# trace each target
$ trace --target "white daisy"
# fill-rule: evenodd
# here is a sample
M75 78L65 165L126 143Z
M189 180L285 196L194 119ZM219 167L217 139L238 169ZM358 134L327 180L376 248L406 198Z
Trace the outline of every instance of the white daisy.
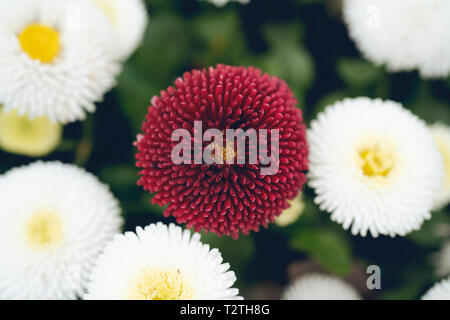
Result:
M113 28L118 40L118 53L120 59L127 59L136 49L142 40L148 21L148 14L143 0L91 0L101 8Z
M106 186L100 183L96 177L77 167L56 162L38 162L31 165L14 169L0 177L0 299L74 299L83 294L91 270L97 257L107 242L111 240L114 234L120 232L121 218L117 201Z
M95 300L99 299L114 300L180 300L203 299L239 299L238 290L231 287L236 280L235 273L229 270L229 264L224 264L220 252L216 249L210 250L209 246L200 242L200 236L197 232L192 236L189 230L184 231L179 227L172 224L168 226L159 223L149 225L144 229L137 227L136 233L128 232L123 235L119 235L105 248L104 252L99 258L91 276L91 280L88 286L88 293L84 298Z
M351 36L362 53L370 60L377 64L385 64L390 71L407 71L418 69L422 76L428 78L447 77L450 73L450 1L445 0L344 0L344 16Z
M282 300L360 300L361 298L358 292L352 287L337 277L313 273L301 277L293 282L285 291L282 296Z
M450 241L449 241L445 243L444 244L439 252L433 256L433 262L435 266L435 271L436 275L442 277L450 275Z
M201 0L203 1L207 1L212 3L217 6L221 7L224 6L229 2L238 2L242 4L247 4L251 1L249 0Z
M0 108L0 148L8 152L34 157L45 156L57 147L61 139L62 133L62 124L54 123L45 118L38 118L31 120L26 116L19 116L15 110L8 113L4 112L3 108Z
M275 222L278 226L283 227L287 226L293 223L298 220L298 219L303 212L305 208L305 205L302 199L302 193L300 192L296 198L287 202L290 204L290 207L284 210L283 211L280 216L279 216L275 218Z
M441 156L430 132L425 123L399 104L391 101L373 100L368 98L344 99L329 107L319 115L317 120L313 121L308 132L308 140L310 147L310 162L309 185L315 189L317 195L315 201L321 209L332 213L331 219L343 225L344 229L348 229L352 225L352 234L365 236L369 230L374 238L380 234L393 236L398 235L403 236L412 231L420 228L424 220L431 217L431 210L442 185L444 170Z
M442 156L444 160L445 174L445 179L442 190L438 199L435 205L435 209L437 210L441 209L450 203L450 127L446 125L440 123L436 123L430 127L431 131L436 142L438 146Z
M421 299L424 300L450 300L450 278L445 279L441 281L442 282L437 283L430 289L429 289Z
M21 116L26 114L31 118L46 117L55 122L65 123L84 119L86 111L95 112L95 102L102 100L103 96L115 83L115 78L120 68L114 57L110 39L110 29L101 11L89 0L1 0L0 7L0 101L8 112L16 108Z

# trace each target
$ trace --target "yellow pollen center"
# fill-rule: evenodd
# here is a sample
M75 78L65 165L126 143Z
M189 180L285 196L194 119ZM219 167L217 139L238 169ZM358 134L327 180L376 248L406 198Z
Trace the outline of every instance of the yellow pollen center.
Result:
M360 151L359 154L361 161L361 168L364 174L369 177L379 176L383 177L387 177L393 168L395 163L391 154L383 150L378 146L374 146L370 148L365 148Z
M228 157L230 160L235 158L236 154L234 147L232 144L227 144L226 148L222 148L223 158L224 163L226 163Z
M208 146L208 148L213 149L212 156L214 156L214 160L216 164L220 164L221 163L220 154L221 151L222 155L222 163L226 163L228 159L232 160L236 157L236 153L235 151L234 144L230 143L229 142L225 148L217 143L213 143ZM219 153L216 154L216 149Z
M51 63L58 55L61 48L59 34L56 30L51 27L39 24L33 24L26 27L19 36L19 40L22 48L32 59L38 60L44 63Z
M148 270L145 270L140 273L132 287L128 296L129 300L189 300L194 298L194 291L192 286L181 273L179 270L166 271L158 269L152 269Z
M62 226L60 218L57 214L44 212L33 215L27 224L26 233L28 242L32 247L40 249L49 247L58 243L62 238Z

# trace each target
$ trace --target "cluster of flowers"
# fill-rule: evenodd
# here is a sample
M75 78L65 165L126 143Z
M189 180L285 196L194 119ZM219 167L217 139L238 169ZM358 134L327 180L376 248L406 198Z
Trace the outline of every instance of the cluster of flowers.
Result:
M389 71L409 71L417 69L423 78L446 78L450 73L450 21L449 17L450 9L450 2L445 0L398 0L394 1L388 0L343 0L343 15L348 26L350 35L360 50L366 58L379 65L385 65Z
M308 177L310 187L316 191L315 203L352 234L402 236L419 229L430 213L450 203L450 128L442 124L427 125L399 103L362 97L340 101L326 108L307 130L293 93L284 81L263 73L259 69L219 65L214 68L187 72L170 87L152 100L142 133L137 140L137 166L141 168L139 185L155 194L153 202L167 207L165 214L197 231L204 230L236 238L274 222L282 226L292 223L304 208L300 193ZM218 250L201 243L199 233L192 234L175 225L153 224L121 235L120 205L107 187L91 174L75 166L58 162L36 162L30 165L13 169L0 177L0 299L184 299L242 299L233 285L237 278ZM0 128L9 126L14 137L16 119L26 114L25 124L36 130L32 135L19 139L40 139L36 132L50 138L43 144L49 150L60 130L52 121L61 124L82 119L114 84L120 65L138 46L147 22L146 11L141 0L3 0L0 4L0 70L0 100L6 113L0 116ZM279 129L279 172L265 177L259 170L260 164L173 164L170 157L174 144L170 136L175 129L183 128L193 133L195 120L210 128ZM284 292L283 299L360 299L360 293L340 279L312 273L296 281ZM443 61L450 56L446 50L437 50L442 56L440 60L416 61L407 68L418 68L424 76L449 74ZM422 299L450 298L450 278L432 288ZM345 12L355 38L360 39L352 20L362 1L345 1ZM22 143L0 133L0 142L4 148L20 148ZM445 248L439 259L442 276L448 272L449 253ZM429 10L450 9L443 1L435 0ZM29 154L40 155L37 142ZM233 157L233 151L224 150L224 157Z
M0 25L0 122L0 147L6 151L36 157L46 155L60 143L62 125L84 119L87 112L95 112L95 103L101 101L105 93L114 86L122 64L135 51L143 36L148 20L147 11L142 0L63 0L59 1L45 0L5 0L0 3L1 20Z
M228 299L239 298L237 289L230 288L236 280L234 273L228 270L230 265L222 263L220 252L201 243L199 234L191 234L174 225L153 224L143 229L138 227L135 233L119 234L122 223L119 204L107 187L91 174L75 166L58 162L37 162L27 166L13 169L0 178L0 192L1 196L0 217L1 228L0 235L0 299L75 299L80 296L86 299L143 299L166 300L193 299Z

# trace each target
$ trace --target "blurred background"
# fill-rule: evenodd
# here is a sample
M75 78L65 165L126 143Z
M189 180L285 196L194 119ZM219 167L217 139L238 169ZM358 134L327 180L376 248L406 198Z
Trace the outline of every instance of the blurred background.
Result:
M222 63L233 65L256 66L287 81L297 97L307 124L327 105L345 97L365 96L397 100L430 124L439 121L450 124L450 79L438 81L423 81L416 72L389 74L381 67L376 67L362 58L349 37L340 15L341 0L253 0L245 6L233 2L222 8L197 0L147 0L150 21L142 46L126 64L115 89L110 92L94 114L89 115L86 121L68 125L64 129L64 138L57 150L45 159L75 163L98 175L102 181L109 184L121 203L126 223L124 229L129 231L156 221L175 222L162 216L164 208L150 204L151 196L136 186L138 170L134 166L135 149L132 144L141 128L151 97L172 84L177 77L194 68L202 68ZM313 192L306 188L303 198L306 207L298 220L285 228L275 225L235 241L228 237L220 238L213 234L203 235L203 240L221 251L225 261L230 263L238 278L237 286L246 299L279 299L282 289L294 278L310 271L319 271L337 275L348 280L368 299L417 299L437 280L431 258L446 238L450 240L450 209L434 213L432 219L424 224L421 230L402 238L353 236L329 219L329 214L320 211L313 203ZM33 159L0 152L0 173L18 165L30 163ZM368 290L366 286L366 267L374 264L381 268L381 290Z

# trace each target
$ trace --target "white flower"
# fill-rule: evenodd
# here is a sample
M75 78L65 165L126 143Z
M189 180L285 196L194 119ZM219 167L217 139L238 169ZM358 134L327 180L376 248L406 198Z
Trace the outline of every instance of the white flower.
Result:
M16 109L20 115L26 114L31 118L46 117L55 122L65 123L84 119L86 111L95 112L95 102L102 100L104 94L113 87L120 67L114 55L108 23L101 11L89 0L1 0L0 5L0 99L7 112Z
M100 183L96 177L77 167L56 162L37 162L28 166L13 169L0 177L0 299L73 299L83 295L89 275L97 257L107 242L111 240L114 234L120 232L121 219L118 203L106 186Z
M228 2L232 2L232 1L241 3L242 4L247 4L251 1L249 0L204 0L202 1L207 1L212 3L217 6L221 7L226 5Z
M352 234L365 236L369 230L373 237L380 235L402 236L420 228L424 220L432 217L430 212L441 189L444 171L441 156L430 132L425 123L399 104L391 101L373 100L368 98L344 99L329 107L313 121L307 135L310 148L310 162L309 185L315 189L317 195L315 201L321 209L332 213L331 219L343 225L344 229L348 229L352 225Z
M352 287L337 277L312 273L301 277L293 282L283 293L282 300L360 300L361 298L358 292Z
M210 250L209 246L201 243L199 234L195 233L192 237L190 232L172 224L168 226L159 223L149 225L144 229L137 227L136 233L128 232L123 235L119 235L105 248L104 252L99 258L92 274L85 299L128 300L180 300L203 299L237 299L238 290L230 288L234 283L236 279L234 272L229 271L229 264L223 264L220 252L216 249Z
M450 300L450 278L448 278L436 284L430 289L429 289L421 299L424 300Z
M283 227L287 226L295 222L300 216L303 212L305 208L305 205L302 199L302 193L300 192L296 198L292 200L288 200L290 207L284 210L283 211L280 216L279 216L275 218L275 222L278 226Z
M148 17L145 5L143 0L91 0L100 7L106 16L116 35L116 39L118 40L118 53L120 59L127 59L136 49L142 40L148 21Z
M444 244L439 252L433 256L433 260L435 267L435 274L441 277L450 275L450 241L449 241L445 243Z
M423 77L430 78L447 77L450 73L450 1L445 0L344 0L344 16L351 36L360 50L366 58L377 64L385 64L390 71L409 71L417 68Z
M445 175L445 180L439 197L435 205L436 210L442 209L442 208L450 203L450 127L446 125L440 123L436 123L430 127L431 131L436 142L438 146L444 161Z
M38 118L31 120L26 116L19 116L15 110L8 113L4 112L3 108L0 108L0 148L8 152L34 157L45 156L57 147L61 139L62 133L62 124L54 123L45 118Z

